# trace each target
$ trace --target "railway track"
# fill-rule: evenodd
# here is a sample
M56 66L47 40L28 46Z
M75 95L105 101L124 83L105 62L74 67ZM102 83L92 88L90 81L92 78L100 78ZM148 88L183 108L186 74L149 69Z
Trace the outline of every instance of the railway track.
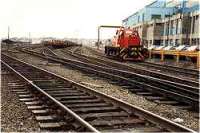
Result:
M147 62L141 62L135 63L133 64L138 66L144 67L148 67L148 69L150 68L154 70L159 70L170 73L174 74L175 72L177 75L181 75L192 78L193 80L194 78L198 80L199 78L199 71L196 69L190 69L184 68L168 65L163 65L156 63L149 62L145 61ZM103 56L104 61L107 57L106 56L99 52L95 52L92 48L87 48L90 52L98 57L100 57L102 59ZM130 62L127 64L132 64L134 63ZM75 50L76 54L77 53L81 51L76 52ZM144 68L142 69L146 70Z
M3 67L14 73L17 78L25 83L26 83L28 90L19 90L17 91L20 95L22 101L29 101L28 108L32 111L36 118L39 122L40 127L47 128L53 127L56 128L56 131L67 131L90 131L94 132L117 131L138 131L147 132L145 131L154 132L195 132L195 131L180 125L161 117L142 109L96 91L90 88L81 85L75 82L52 73L37 67L18 60L6 55L2 55L1 63ZM36 99L42 102L35 101Z
M186 75L190 75L196 78L199 78L199 71L195 69L190 69L178 67L169 65L162 65L157 63L147 62L142 62L137 64L143 66L147 67L151 67L157 69L163 70L166 71L170 71L183 74Z
M82 61L86 62L93 63L104 66L117 68L118 69L133 72L144 75L150 76L155 78L164 79L162 80L167 80L181 84L189 85L190 86L199 87L199 84L198 79L194 80L184 79L170 75L165 74L158 72L153 71L145 69L138 68L130 66L131 65L127 65L120 63L114 62L110 60L107 60L93 57L80 54L80 53L66 51L62 51ZM50 54L53 54L53 51L49 51Z
M197 88L192 87L183 85L181 87L180 83L177 87L174 83L153 78L146 76L119 70L111 68L107 68L102 66L95 65L90 63L86 63L79 61L67 59L49 55L45 57L41 54L33 51L31 51L24 50L22 51L36 56L56 62L72 68L77 69L88 74L88 72L92 76L96 76L101 77L108 80L110 83L119 85L123 88L140 95L144 96L146 99L154 101L160 104L168 104L177 106L179 108L192 110L198 112L199 108L199 89Z

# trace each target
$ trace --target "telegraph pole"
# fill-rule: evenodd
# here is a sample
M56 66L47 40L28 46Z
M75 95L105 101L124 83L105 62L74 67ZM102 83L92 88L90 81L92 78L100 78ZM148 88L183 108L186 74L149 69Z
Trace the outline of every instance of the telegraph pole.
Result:
M31 35L29 31L29 44L31 44Z
M8 39L9 39L10 27L8 25Z
M8 39L8 43L9 41L10 36L9 38L10 31L10 27L8 25L8 34L7 32ZM7 45L7 49L6 49L8 52L9 48L9 43L5 44Z

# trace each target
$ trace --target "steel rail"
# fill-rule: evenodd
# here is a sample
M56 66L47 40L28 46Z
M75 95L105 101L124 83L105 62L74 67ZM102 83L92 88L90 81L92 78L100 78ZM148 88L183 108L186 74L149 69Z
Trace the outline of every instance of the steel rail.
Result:
M182 75L191 76L191 80L193 78L198 79L199 77L199 72L198 70L190 69L183 68L172 66L166 65L162 65L157 63L145 62L141 62L136 64L143 67L150 67L154 69L158 69L161 70L174 72L182 74Z
M83 62L83 60L94 64L95 61L95 64L106 66L108 67L111 66L115 68L128 71L133 72L144 75L144 74L149 76L165 80L168 80L173 82L176 81L176 84L185 85L183 84L190 86L199 87L199 82L194 81L190 80L182 79L181 78L170 75L165 74L144 69L140 68L142 69L135 68L131 66L115 62L108 61L101 59L93 57L80 54L76 53L68 53L70 52L66 53L69 54L74 57L78 59L81 59ZM110 65L105 65L108 64Z
M97 70L97 68L105 68L96 65L84 63L80 61L73 60L64 58L65 59L51 56L45 57L43 56L39 53L32 51L24 51L24 52L38 56L42 58L54 61L61 64L66 65L73 67L77 67L75 68L86 72L92 72L102 77L106 78L110 77L110 79L114 79L118 81L120 80L123 81L132 86L136 86L136 87L144 89L154 93L162 95L162 96L167 97L173 99L182 103L186 103L191 105L194 109L194 110L198 110L199 108L199 100L194 98L189 97L179 93L170 91L168 89L164 88L159 88L155 86L150 85L143 82L140 82L133 80L128 79L124 77L119 76L115 74L111 74L107 72L101 70Z
M94 127L84 120L79 116L67 107L53 97L44 91L30 80L28 79L13 68L3 61L2 60L1 58L1 63L2 63L11 70L19 76L30 85L35 88L44 95L46 96L44 97L47 97L57 105L61 107L61 108L72 116L79 122L83 125L90 131L98 133L100 132L96 129ZM25 64L36 68L35 66L28 64L25 63ZM11 58L10 56L9 58ZM37 69L39 69L38 67Z
M143 64L147 64L155 66L157 68L159 68L171 71L172 72L176 72L188 75L189 74L194 76L198 78L199 78L199 75L200 71L195 69L182 68L180 67L169 65L163 65L151 62L146 62L148 61L144 62L138 63L138 65ZM104 55L99 53L94 52L94 50L92 50L92 49L88 47L88 50L89 48L91 52L98 56L107 58L108 57Z
M68 79L53 73L46 70L40 68L36 66L31 65L25 62L19 60L15 58L11 57L7 55L3 55L12 60L14 60L22 64L27 66L32 67L40 71L46 72L47 73L53 76L71 83L72 84L76 86L86 90L96 95L98 95L105 98L106 99L114 102L114 103L123 107L125 107L131 110L140 116L147 119L158 126L173 132L196 132L193 130L188 128L164 118L150 112L136 106L132 105L128 103L113 97L107 95L92 89L88 87L86 87L80 84ZM25 77L13 68L1 60L2 64L3 63L18 75L28 82L28 83L32 85L39 91L46 95L46 92L43 91L31 81ZM55 102L57 100L52 97L47 95L47 97L48 97ZM61 107L65 106L61 104L60 105ZM98 132L100 131L93 130L93 131ZM80 118L78 115L77 118ZM76 115L74 114L72 113L72 115ZM66 109L68 109L67 107ZM84 120L83 121L84 123Z
M182 84L169 81L155 78L153 77L146 76L139 74L135 73L122 70L120 70L113 68L114 69L107 68L103 68L107 71L105 72L109 72L111 71L116 74L125 75L124 77L132 77L137 78L135 77L141 78L141 76L143 80L141 81L150 80L156 82L158 82L161 86L161 84L166 85L162 83L166 83L170 89L173 89L178 88L178 90L182 90L183 92L187 94L187 92L191 94L189 95L192 96L197 95L197 98L199 98L199 95L196 94L199 94L199 89L195 87L190 86ZM93 62L94 66L90 65L93 68L97 68L100 66L96 66L99 65L99 63L97 65L95 62L95 65ZM55 55L59 57L59 56L52 51L49 51L54 55ZM76 58L80 57L82 59L83 56L76 56ZM184 87L185 88L180 88L180 87ZM165 87L164 85L163 87Z

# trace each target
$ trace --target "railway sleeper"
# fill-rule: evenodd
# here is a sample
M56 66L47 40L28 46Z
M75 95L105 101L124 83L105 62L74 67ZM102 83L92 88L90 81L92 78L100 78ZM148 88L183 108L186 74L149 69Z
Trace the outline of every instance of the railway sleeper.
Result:
M136 92L137 95L150 96L155 95L153 93L149 92Z
M55 86L57 87L52 86L46 87L46 86L41 88L46 91L74 91L74 89L70 88L72 87L60 86Z
M20 91L14 92L19 95L23 95L30 94L30 92L26 90L25 91L23 90L24 91Z
M177 108L182 109L188 110L192 110L192 106L188 105L176 105Z
M127 128L129 129L126 128L122 129L124 128L118 129L119 128L110 130L109 129L105 130L102 130L102 132L150 132L148 133L153 132L151 133L158 132L162 132L162 130L157 127L150 127L152 126L146 127L142 126L138 126L133 128Z
M82 108L85 107L83 108L94 107L98 107L96 108L101 107L106 107L113 106L111 104L103 103L84 103L80 104L76 104L66 105L67 107L72 108Z
M127 90L134 88L130 85L124 85L120 87L127 89L129 89Z
M120 112L107 112L99 113L95 112L97 113L91 113L83 114L79 115L84 119L87 120L90 119L88 120L101 118L107 117L111 117L109 118L114 117L128 117L131 115L126 112L122 111Z
M52 88L48 89L45 89L41 88L50 94L51 93L58 93L56 94L62 93L66 93L64 92L71 93L84 93L81 91L70 88L54 88L50 89Z
M44 90L48 93L82 93L82 91L75 90L73 89L60 88L56 88L52 89L54 88L50 89L44 89L43 87L43 91Z
M123 119L119 119L103 120L95 120L90 122L93 126L98 127L104 127L102 126L106 127L104 126L112 127L116 126L118 127L124 125L128 126L129 124L129 127L134 127L134 125L139 125L137 124L142 125L144 124L144 126L146 122L145 120L137 119L139 118L135 118L129 117L131 118Z
M115 107L111 106L109 107L97 107L99 108L95 107L90 107L86 108L82 107L78 108L72 108L73 111L77 113L83 113L81 114L86 113L98 113L99 111L99 113L103 112L114 111L118 111L122 110L118 107Z
M57 115L47 115L45 116L35 116L35 118L37 121L42 123L47 122L55 122L59 120L57 119L59 119Z
M86 96L56 96L54 97L60 101L61 100L69 100L80 99L85 100L89 99L93 99L96 97L92 96L84 95Z
M86 94L84 93L72 93L65 92L61 93L47 93L51 95L52 96L61 97L65 96L63 97L74 96L86 96Z
M48 106L40 105L29 105L28 104L27 109L31 110L35 110L46 109L47 107Z
M105 102L101 99L86 99L82 100L80 99L66 100L62 100L61 98L61 103L66 104L64 105L73 104L79 104L83 103L81 104L86 103L96 103Z
M157 100L162 100L167 99L163 97L156 95L158 96L152 95L154 96L146 96L145 98L152 101Z
M24 102L26 105L39 105L43 103L44 102L42 102L39 100L36 101Z
M39 122L39 126L41 130L46 131L52 130L51 131L53 130L54 131L60 131L63 123L57 122L49 122L45 123L47 122L43 123Z
M30 102L35 100L39 100L38 99L34 97L35 98L20 98L19 100L23 102Z
M31 94L26 94L22 95L22 94L17 96L20 98L33 98L33 95Z
M18 92L22 92L27 91L27 90L23 88L18 88L16 89L14 88L13 87L11 91L17 93Z
M179 102L173 100L169 100L165 99L163 100L154 100L154 102L160 104L164 104L177 105Z

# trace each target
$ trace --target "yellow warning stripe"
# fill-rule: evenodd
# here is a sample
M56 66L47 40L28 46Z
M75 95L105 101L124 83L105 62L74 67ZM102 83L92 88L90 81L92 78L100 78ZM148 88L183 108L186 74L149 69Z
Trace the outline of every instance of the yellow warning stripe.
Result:
M125 49L126 48L122 48L120 51L120 53L124 51Z

